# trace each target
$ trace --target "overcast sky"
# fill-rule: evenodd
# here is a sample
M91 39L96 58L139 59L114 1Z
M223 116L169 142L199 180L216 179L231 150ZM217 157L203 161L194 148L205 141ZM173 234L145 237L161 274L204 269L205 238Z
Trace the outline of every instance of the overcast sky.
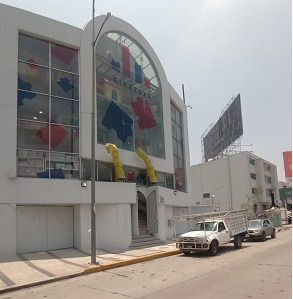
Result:
M185 86L186 104L192 105L193 109L188 109L189 141L191 164L201 163L201 136L211 123L215 123L232 96L241 95L242 113L244 132L242 143L245 149L277 165L279 180L285 180L282 152L292 150L292 0L146 0L142 1L128 0L96 0L96 15L105 14L109 12L131 24L147 39L159 58L165 70L168 80L178 93L182 97L182 82ZM92 0L0 0L0 2L23 9L82 28L92 17Z

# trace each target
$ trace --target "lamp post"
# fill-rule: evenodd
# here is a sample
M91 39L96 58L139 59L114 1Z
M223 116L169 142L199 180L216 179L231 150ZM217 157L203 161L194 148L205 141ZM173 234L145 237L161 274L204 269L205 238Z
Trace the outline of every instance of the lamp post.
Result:
M95 47L101 31L105 23L112 14L108 12L102 24L96 37L95 36L95 0L93 0L93 6L92 19L93 23L92 42L92 100L91 123L91 264L97 264L96 259L96 223L95 200L95 180L96 174L95 151L95 116L96 108L95 110L96 96L96 64Z

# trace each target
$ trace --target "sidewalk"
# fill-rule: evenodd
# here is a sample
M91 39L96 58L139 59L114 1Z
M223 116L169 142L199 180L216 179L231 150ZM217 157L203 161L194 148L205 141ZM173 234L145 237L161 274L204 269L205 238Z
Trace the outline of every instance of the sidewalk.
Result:
M78 276L110 269L120 267L145 261L177 254L181 252L176 249L175 240L168 240L167 244L158 246L132 250L116 253L112 253L97 249L96 253L98 265L90 265L91 257L89 251L85 252L72 248L33 253L21 254L5 259L0 259L0 294L28 287L66 279Z
M90 265L91 257L89 251L85 252L72 248L33 253L21 254L12 257L8 259L0 259L0 294L20 289L66 279L87 274L106 270L124 266L167 256L179 254L180 252L176 247L175 240L167 240L167 244L158 246L132 250L116 253L112 253L97 249L96 253L98 265ZM276 228L277 232L285 230L291 229L293 225L284 225Z

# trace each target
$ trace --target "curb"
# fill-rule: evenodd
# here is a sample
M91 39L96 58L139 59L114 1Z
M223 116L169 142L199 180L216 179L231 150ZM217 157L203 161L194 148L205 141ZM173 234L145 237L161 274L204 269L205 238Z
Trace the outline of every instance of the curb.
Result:
M171 251L152 254L140 257L134 258L129 260L110 263L111 264L92 266L80 272L72 274L56 277L48 279L26 284L8 287L4 289L0 289L0 294L2 294L10 292L28 288L32 287L60 281L80 276L86 275L103 271L116 268L125 266L151 260L169 256L179 254L180 250L176 249Z
M116 262L105 265L102 265L92 266L86 269L81 272L82 274L80 275L85 275L102 271L125 266L142 262L155 259L169 256L179 254L181 250L176 249L176 250L165 252L153 254L135 258L129 260Z
M72 274L56 277L48 279L26 284L19 285L8 287L4 289L0 289L0 295L6 293L19 290L28 288L36 286L42 285L53 282L57 282L63 280L72 278L77 277L82 275L82 273L76 273Z

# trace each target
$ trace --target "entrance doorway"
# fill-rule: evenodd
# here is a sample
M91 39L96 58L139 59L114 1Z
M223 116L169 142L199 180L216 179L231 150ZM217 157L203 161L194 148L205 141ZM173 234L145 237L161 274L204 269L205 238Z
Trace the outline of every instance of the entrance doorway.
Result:
M137 193L138 211L138 221L139 231L139 235L143 235L148 234L147 221L147 212L146 199L144 195L139 190Z

